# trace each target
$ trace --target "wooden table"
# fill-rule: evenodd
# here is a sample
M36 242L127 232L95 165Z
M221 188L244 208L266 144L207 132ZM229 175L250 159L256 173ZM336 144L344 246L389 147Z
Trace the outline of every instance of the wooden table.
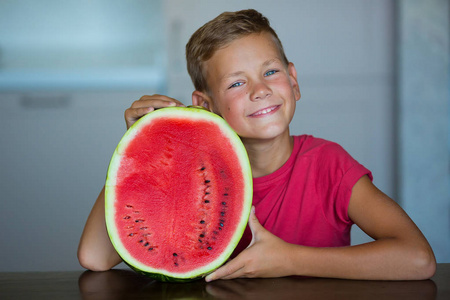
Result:
M139 275L129 270L113 270L105 272L76 271L72 272L48 272L0 273L0 299L27 299L31 300L46 299L179 299L272 299L280 300L285 299L406 299L450 299L450 264L438 264L436 275L431 280L419 281L363 281L291 277L271 279L239 279L206 283L202 280L189 283L161 283Z

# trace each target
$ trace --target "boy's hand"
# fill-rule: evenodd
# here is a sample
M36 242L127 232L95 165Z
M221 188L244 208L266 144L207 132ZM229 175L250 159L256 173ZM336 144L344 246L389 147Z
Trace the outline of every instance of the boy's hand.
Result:
M140 118L146 114L155 110L156 109L165 107L176 106L186 106L178 100L162 95L156 95L146 95L142 96L139 100L135 101L125 112L125 118L126 124L128 129Z
M292 250L290 244L277 237L264 228L257 220L254 209L253 207L249 220L249 224L253 237L250 245L235 258L206 277L205 280L208 282L219 279L229 279L247 277L245 278L256 277L277 277L288 276L292 274L289 270L289 254Z

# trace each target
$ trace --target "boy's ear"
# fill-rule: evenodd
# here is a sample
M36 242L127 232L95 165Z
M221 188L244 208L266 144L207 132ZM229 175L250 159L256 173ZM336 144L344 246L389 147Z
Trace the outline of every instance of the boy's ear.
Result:
M212 100L206 93L195 90L192 94L192 104L195 106L200 106L204 107L210 111L213 111L213 107Z
M297 72L295 67L293 63L291 61L288 66L288 70L292 88L293 88L296 101L300 100L301 96L299 85L297 79Z

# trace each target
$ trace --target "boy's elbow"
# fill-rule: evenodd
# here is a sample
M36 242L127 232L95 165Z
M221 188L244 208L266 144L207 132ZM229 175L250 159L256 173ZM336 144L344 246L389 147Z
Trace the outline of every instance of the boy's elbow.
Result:
M78 260L81 266L86 269L93 271L106 271L111 269L112 267L105 261L103 261L95 257L94 257L88 253L85 252L87 251L78 250L77 257L78 255Z
M426 249L422 249L417 252L413 261L414 266L416 270L416 278L414 279L420 280L424 280L429 279L435 275L436 269L436 261L435 257L430 247Z

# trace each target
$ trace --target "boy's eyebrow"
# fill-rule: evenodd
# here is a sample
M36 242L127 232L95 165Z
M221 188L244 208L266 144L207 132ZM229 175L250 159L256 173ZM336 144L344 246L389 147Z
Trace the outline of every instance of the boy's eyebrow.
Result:
M245 72L241 71L238 71L233 73L227 74L225 74L222 78L222 79L226 79L239 76L243 74Z
M274 59L270 59L266 61L263 63L263 67L266 67L272 64L273 63L274 63L279 59L275 58L272 58Z
M226 79L239 76L243 74L245 72L241 71L237 71L229 74L224 75L221 79ZM263 67L267 67L276 62L281 60L275 58L265 61L262 65Z

